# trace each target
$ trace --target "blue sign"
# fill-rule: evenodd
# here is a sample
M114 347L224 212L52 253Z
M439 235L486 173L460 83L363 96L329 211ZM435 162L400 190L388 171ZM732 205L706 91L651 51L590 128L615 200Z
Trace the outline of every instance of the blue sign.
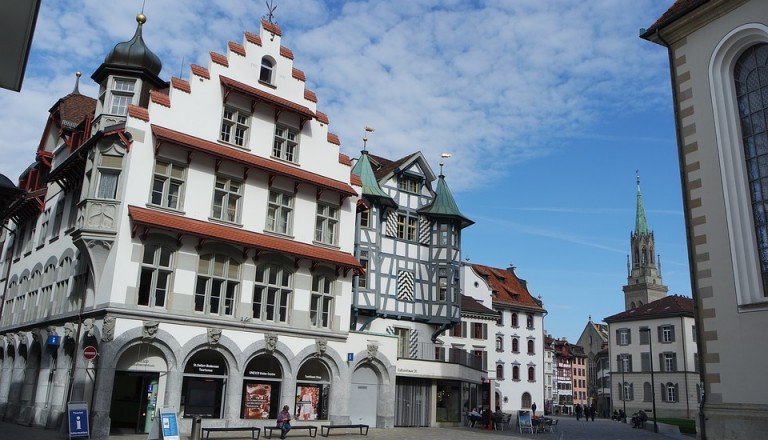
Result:
M71 438L84 437L89 437L89 430L88 407L87 402L70 402L68 405L69 437Z
M58 335L49 335L47 341L47 345L50 346L59 346L60 344L60 336Z
M166 440L179 440L180 438L178 426L177 415L174 407L165 407L160 410L160 419L162 435L162 438Z
M347 356L347 360L348 362L352 362L354 359L354 353L348 353Z

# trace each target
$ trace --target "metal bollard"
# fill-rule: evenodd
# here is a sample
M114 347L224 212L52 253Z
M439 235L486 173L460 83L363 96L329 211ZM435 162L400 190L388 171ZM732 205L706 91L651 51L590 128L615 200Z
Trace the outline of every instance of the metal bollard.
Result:
M191 433L190 440L201 440L202 416L193 416L192 421L192 428Z

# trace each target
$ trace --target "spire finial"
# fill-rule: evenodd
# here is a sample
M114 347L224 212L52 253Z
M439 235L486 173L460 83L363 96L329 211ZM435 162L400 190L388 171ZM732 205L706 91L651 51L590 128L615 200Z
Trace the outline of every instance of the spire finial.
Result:
M363 141L364 142L363 151L367 151L367 144L368 138L367 133L371 133L375 131L375 129L371 127L367 126L364 128L364 132Z
M75 75L76 75L76 80L74 88L72 92L72 94L80 94L79 89L79 84L80 78L82 74L80 71L77 71Z
M439 163L440 171L439 176L443 176L443 171L444 159L450 158L453 155L450 153L442 153L441 156L441 160Z
M649 231L644 208L643 203L642 197L640 189L640 183L639 170L636 170L637 193L636 196L636 218L635 233L639 235L647 235Z

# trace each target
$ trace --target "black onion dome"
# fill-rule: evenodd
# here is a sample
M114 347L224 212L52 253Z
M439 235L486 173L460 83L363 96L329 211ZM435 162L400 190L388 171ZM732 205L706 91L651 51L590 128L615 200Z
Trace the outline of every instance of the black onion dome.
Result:
M158 56L153 53L146 45L142 37L142 26L146 21L146 17L142 14L138 14L136 18L138 25L135 34L131 40L119 43L113 48L105 58L104 64L109 65L121 65L135 67L145 70L154 75L158 75L162 69L162 64Z

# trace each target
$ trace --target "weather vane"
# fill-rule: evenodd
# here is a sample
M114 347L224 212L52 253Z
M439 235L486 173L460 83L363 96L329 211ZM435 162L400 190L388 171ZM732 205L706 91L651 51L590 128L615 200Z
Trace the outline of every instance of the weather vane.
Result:
M453 155L449 153L442 153L440 157L441 157L441 159L439 163L440 171L440 175L443 175L443 171L444 159L449 158Z
M364 147L364 148L362 149L367 150L367 142L368 138L367 133L371 133L375 131L375 129L371 127L366 126L364 129L365 132L363 137Z
M266 17L269 22L273 24L277 24L274 20L274 12L277 8L277 5L273 5L273 0L269 0L265 2L268 9L268 13Z

